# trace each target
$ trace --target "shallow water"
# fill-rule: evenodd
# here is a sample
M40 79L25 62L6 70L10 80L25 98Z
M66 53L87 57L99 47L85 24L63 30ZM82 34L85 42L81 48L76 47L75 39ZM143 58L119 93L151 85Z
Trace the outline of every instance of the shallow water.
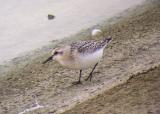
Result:
M1 15L0 20L0 64L11 59L20 56L23 52L23 54L27 52L41 47L48 44L52 40L64 38L81 30L92 26L97 24L102 21L115 15L122 11L135 5L140 4L143 0L105 0L67 0L36 0L32 1L20 0L22 1L17 0L11 1L13 0L5 0L0 5L0 11ZM54 20L48 20L47 17L48 14L52 14L56 16Z

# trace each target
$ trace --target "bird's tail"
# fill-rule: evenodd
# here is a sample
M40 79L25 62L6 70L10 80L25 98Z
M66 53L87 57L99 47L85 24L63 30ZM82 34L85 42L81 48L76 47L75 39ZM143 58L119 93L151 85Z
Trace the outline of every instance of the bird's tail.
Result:
M112 40L112 38L113 37L109 36L107 37L101 41L101 45L102 47L106 47Z
M102 41L107 44L111 42L112 41L112 37L110 36L107 37Z

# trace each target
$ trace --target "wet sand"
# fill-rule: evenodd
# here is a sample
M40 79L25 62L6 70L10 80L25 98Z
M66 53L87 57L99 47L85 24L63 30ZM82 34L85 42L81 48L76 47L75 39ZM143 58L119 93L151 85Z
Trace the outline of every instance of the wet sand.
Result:
M140 84L144 85L142 80L139 82L137 78L134 79L134 77L138 75L156 67L159 67L160 63L160 6L159 2L155 0L155 2L150 2L138 7L109 20L105 21L97 26L105 32L105 36L111 35L114 39L113 41L106 50L102 61L95 71L94 76L92 82L86 82L83 80L83 85L73 86L71 83L79 78L77 75L78 71L73 71L62 67L58 64L54 62L46 65L42 65L42 62L49 56L49 52L54 46L68 42L75 41L75 37L80 40L85 39L91 39L90 32L92 28L85 30L78 34L69 38L69 41L64 40L56 45L55 44L45 48L41 54L38 51L36 58L29 59L23 58L17 58L26 62L23 64L19 64L19 60L15 60L15 63L13 63L14 68L9 72L3 74L4 76L0 78L0 114L11 114L18 113L35 106L35 96L40 105L44 106L44 107L28 113L31 114L45 114L62 113L69 109L71 113L73 107L73 113L75 108L79 109L82 107L81 104L89 99L95 99L98 101L97 95L102 94L110 89L116 98L125 96L124 90L128 91L128 94L132 94L131 89L125 89L124 86L127 81L131 79L131 82L134 86L134 82ZM83 78L87 77L90 69L83 72ZM119 96L114 92L115 90L120 91L121 96ZM115 105L118 106L114 98L110 97ZM157 82L150 87L153 88L158 86ZM149 98L148 102L153 102L155 98ZM124 84L114 90L113 87L120 85L120 84ZM91 111L86 103L86 111ZM132 110L132 108L128 108L130 106L128 103L127 107L128 111ZM118 102L124 103L128 101L128 98L122 102L120 101ZM157 99L155 107L160 104ZM99 110L103 113L109 110ZM158 73L156 70L155 76L156 78ZM149 72L148 78L152 78ZM142 111L147 111L144 107ZM159 93L158 88L155 92ZM150 95L154 95L153 91ZM136 93L135 98L137 98L136 95L140 95ZM103 105L108 106L102 102ZM100 37L94 39L100 39ZM140 75L143 79L143 76ZM134 80L133 82L131 78ZM99 108L101 109L101 105ZM133 99L130 100L134 101Z

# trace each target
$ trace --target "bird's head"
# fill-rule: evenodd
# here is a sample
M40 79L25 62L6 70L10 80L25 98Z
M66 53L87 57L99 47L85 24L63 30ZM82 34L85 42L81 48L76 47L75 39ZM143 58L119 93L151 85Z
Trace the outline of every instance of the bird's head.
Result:
M51 55L51 56L42 63L45 64L45 63L53 61L53 60L58 61L62 59L64 53L63 49L59 48L56 48L52 50Z

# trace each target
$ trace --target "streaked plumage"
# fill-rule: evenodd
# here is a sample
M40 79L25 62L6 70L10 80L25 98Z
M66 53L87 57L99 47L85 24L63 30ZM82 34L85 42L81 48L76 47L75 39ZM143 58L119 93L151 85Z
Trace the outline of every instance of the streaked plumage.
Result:
M55 60L61 64L63 66L72 69L79 69L80 71L80 72L84 69L86 69L95 65L96 66L101 59L103 55L103 51L106 46L111 40L112 39L111 37L107 37L101 41L92 41L94 40L88 41L81 41L72 43L69 45L64 46L59 48L54 49L52 52L52 57L51 57L44 62L45 63L51 59ZM80 78L79 81L77 82L80 82ZM92 75L92 73L89 74ZM91 77L93 76L88 76ZM90 79L91 81L91 78Z

